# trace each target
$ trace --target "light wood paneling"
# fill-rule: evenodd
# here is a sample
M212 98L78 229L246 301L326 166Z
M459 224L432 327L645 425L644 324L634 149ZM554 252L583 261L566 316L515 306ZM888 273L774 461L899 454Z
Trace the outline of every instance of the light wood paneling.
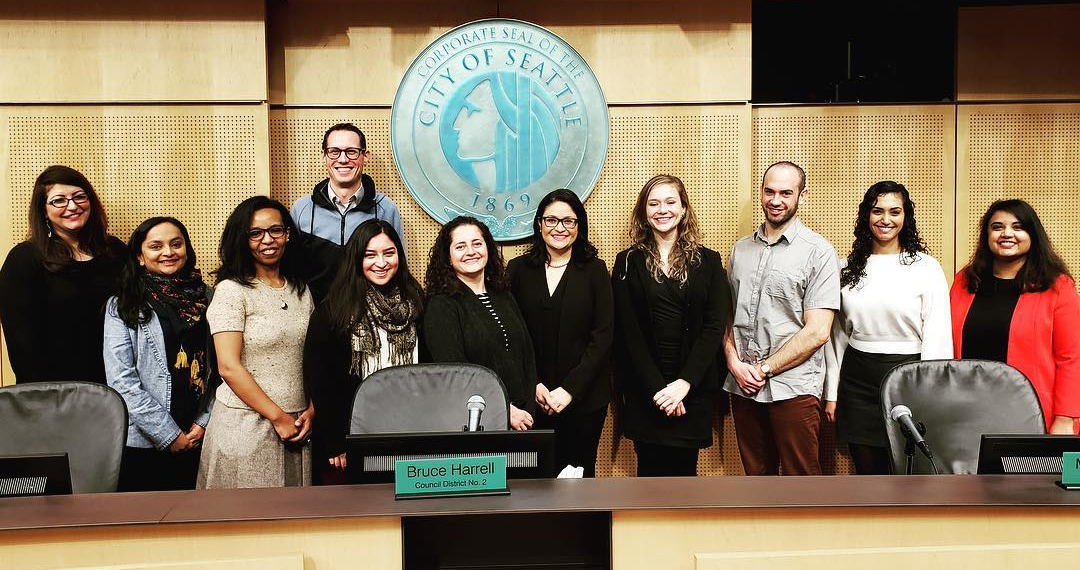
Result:
M1067 104L1018 104L962 105L958 107L957 184L957 247L958 269L967 263L977 244L981 216L993 201L1006 198L1020 198L1030 203L1037 212L1056 250L1065 260L1074 276L1080 275L1080 227L1075 209L1064 206L1066 197L1074 196L1080 187L1080 103Z
M1080 19L1080 5L1074 4L1045 5L961 7L958 14L957 61L957 97L959 101L1080 99L1080 36L1075 32Z
M271 1L269 17L270 102L291 105L390 105L403 73L423 48L450 28L477 19L495 17L521 18L549 28L576 48L597 75L610 103L633 103L667 101L747 101L750 96L750 1L714 2L699 0L684 2L638 1L618 4L604 1L542 3L492 0L464 3L411 0L380 5L378 9L348 1L304 2Z
M562 37L582 55L597 76L609 103L749 101L751 91L751 2L747 0L718 2L706 0L680 1L647 1L617 3L593 0L578 2L537 2L530 0L510 0L498 3L500 16L522 19L543 25Z
M0 8L0 96L0 102L73 102L266 101L266 53L264 4L259 0L194 0L177 4L146 2L140 0L98 1L60 0L49 2L4 2Z
M952 570L958 568L966 568L1022 570L1033 567L1058 567L1070 565L1080 553L1080 542L1053 546L1013 544L945 547L865 548L827 549L784 552L744 552L701 554L695 556L697 570L770 570L780 567L798 567L803 570L835 570L849 568L873 568L877 570L906 570L917 567L924 570Z
M0 534L0 555L5 567L32 570L63 567L90 566L114 568L130 564L143 569L153 563L171 563L183 568L247 568L241 564L213 564L207 561L246 558L276 558L302 556L305 568L323 570L366 568L401 568L402 554L400 519L395 517L380 518L326 519L310 521L280 521L97 527L49 530L7 531Z
M390 105L404 72L423 48L445 31L468 21L497 16L497 1L446 2L438 0L406 0L373 4L342 0L299 2L284 0L270 0L268 20L270 102L276 104L301 105Z
M304 560L302 555L266 557L237 559L233 558L175 563L159 563L153 562L133 564L70 568L66 568L63 570L213 570L227 567L230 570L304 570Z
M252 195L269 193L267 114L266 104L245 105L186 106L0 106L0 180L9 191L0 202L0 214L5 222L0 228L0 263L12 246L25 239L28 229L27 213L34 180L50 164L66 164L84 173L101 197L109 219L109 232L125 242L134 228L146 218L156 215L173 215L187 225L204 274L218 266L217 248L225 220L237 203ZM4 354L3 383L15 382Z
M1059 508L955 508L896 507L892 508L780 509L756 509L717 511L625 511L613 513L612 528L613 566L620 570L684 570L719 567L712 563L705 563L713 554L734 553L784 556L785 552L851 548L904 548L941 546L978 549L1006 544L1033 552L1060 545L1076 547L1076 529L1080 521L1080 510ZM853 563L826 555L821 563L800 559L796 567L843 569L877 567L858 560ZM1002 556L991 568L1027 568L1032 565L1008 566ZM974 568L983 566L966 562L950 568ZM756 567L786 567L782 560L773 565Z

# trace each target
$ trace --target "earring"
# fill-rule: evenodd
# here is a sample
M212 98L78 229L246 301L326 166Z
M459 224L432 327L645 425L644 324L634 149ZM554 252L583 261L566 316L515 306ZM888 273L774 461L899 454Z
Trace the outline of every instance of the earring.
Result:
M48 229L48 233L47 235L50 239L53 235L53 229L50 221L46 219L46 225Z

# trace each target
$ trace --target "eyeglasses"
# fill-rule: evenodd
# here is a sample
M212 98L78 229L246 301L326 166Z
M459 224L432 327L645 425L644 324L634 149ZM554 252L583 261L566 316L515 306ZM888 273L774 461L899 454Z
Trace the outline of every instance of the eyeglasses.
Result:
M268 228L251 228L247 233L250 241L255 242L262 241L265 235L268 234L274 239L279 239L287 234L288 230L285 226L280 225L276 225Z
M328 158L337 160L344 151L347 158L351 160L358 159L362 154L366 153L366 149L353 147L344 149L334 147L330 147L324 150L324 153Z
M565 229L570 230L575 229L578 223L577 218L570 217L564 218L559 218L551 216L541 218L546 228L555 228L561 223Z
M83 206L87 204L89 200L88 195L84 193L78 193L70 197L62 196L55 196L45 202L56 209L66 209L71 201L72 202L79 206Z

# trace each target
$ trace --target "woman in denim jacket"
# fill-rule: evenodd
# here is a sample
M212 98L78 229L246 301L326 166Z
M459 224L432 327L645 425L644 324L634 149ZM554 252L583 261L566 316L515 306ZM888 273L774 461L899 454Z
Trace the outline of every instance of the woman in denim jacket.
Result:
M119 491L193 489L198 465L199 447L210 413L211 346L205 317L210 292L202 279L186 228L177 219L155 216L138 226L128 242L128 254L122 274L120 294L108 300L105 314L103 352L108 384L122 395L128 408L128 436L122 458Z

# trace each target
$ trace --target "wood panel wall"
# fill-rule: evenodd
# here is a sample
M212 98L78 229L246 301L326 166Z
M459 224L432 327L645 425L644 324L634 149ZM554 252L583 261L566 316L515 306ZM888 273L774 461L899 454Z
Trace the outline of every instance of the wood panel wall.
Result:
M1059 3L1042 5L964 7L959 9L957 51L957 100L962 101L1069 100L1080 99L1080 36L1075 32L1080 19L1080 5Z

